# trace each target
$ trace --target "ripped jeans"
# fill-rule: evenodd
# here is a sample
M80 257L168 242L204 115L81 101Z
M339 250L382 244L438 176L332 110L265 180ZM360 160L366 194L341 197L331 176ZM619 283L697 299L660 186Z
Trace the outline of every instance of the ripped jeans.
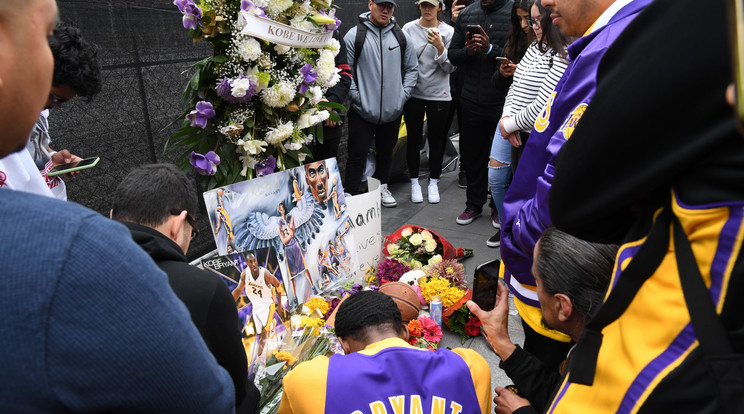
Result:
M503 205L503 201L510 182L512 177L512 172L510 167L511 161L511 151L512 145L502 137L497 127L492 142L488 170L488 178L493 202L496 207L499 217L502 218ZM495 166L490 165L492 159L505 165Z

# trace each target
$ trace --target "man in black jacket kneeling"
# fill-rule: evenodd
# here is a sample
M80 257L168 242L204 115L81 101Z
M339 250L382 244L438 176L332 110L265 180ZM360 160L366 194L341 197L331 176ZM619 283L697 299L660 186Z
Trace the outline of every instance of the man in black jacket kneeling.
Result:
M189 311L193 322L217 361L231 375L235 388L237 413L257 413L259 393L254 384L248 380L247 359L241 337L241 326L232 294L225 283L217 276L189 264L185 256L191 241L199 234L194 215L198 208L197 193L193 184L185 173L172 164L153 164L139 167L130 172L117 187L110 215L112 219L122 222L131 231L134 241L148 253L156 263L168 276L170 286Z

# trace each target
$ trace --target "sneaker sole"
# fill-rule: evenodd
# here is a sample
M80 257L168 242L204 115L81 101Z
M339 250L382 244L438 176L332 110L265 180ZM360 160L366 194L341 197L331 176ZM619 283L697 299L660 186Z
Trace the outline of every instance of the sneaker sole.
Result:
M464 189L468 188L467 187L467 185L462 185L458 183L458 187Z
M382 206L384 207L393 208L397 206L397 202L391 203L382 202Z
M412 203L419 204L419 203L423 203L423 199L417 200L411 199Z
M499 247L500 245L500 241L492 242L488 240L487 239L486 244L487 246L492 248Z
M440 202L440 200L436 199L438 200L434 200L430 199L427 201L431 204L436 204Z
M464 225L466 225L472 223L474 219L480 217L480 215L478 215L466 220L462 220L459 218L456 219L457 224Z
M500 223L497 222L492 220L492 225L495 229L499 229L501 228Z

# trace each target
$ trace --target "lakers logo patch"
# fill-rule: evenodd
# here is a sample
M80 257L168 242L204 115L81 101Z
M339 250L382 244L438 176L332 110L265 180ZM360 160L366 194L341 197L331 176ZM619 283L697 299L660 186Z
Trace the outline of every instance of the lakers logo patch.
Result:
M544 108L536 120L534 127L535 130L541 133L545 131L548 127L550 122L549 121L552 106L554 102L556 96L556 92L553 92L549 98Z
M562 129L563 129L564 138L567 140L571 137L574 132L576 127L587 108L587 104L580 104L574 111Z

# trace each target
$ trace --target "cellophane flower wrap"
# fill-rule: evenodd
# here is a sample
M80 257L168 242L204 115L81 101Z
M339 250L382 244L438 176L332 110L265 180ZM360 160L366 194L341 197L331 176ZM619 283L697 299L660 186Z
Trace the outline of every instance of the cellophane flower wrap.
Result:
M339 81L339 72L335 65L335 56L340 52L340 43L329 36L340 26L331 0L175 0L174 4L183 15L183 25L195 42L206 41L213 47L213 55L195 64L195 72L186 86L183 97L186 107L181 128L169 138L165 153L179 154L177 162L184 170L197 169L203 188L213 188L300 165L310 153L308 145L323 131L317 125L328 119L340 121L332 109L344 109L340 105L321 101L327 90ZM280 30L299 31L300 35L287 36L286 45L275 38L268 42L269 35L244 33L247 25L252 33L256 20L272 26L265 32L274 35L288 33ZM304 43L296 39L315 39ZM206 157L211 152L216 156Z

